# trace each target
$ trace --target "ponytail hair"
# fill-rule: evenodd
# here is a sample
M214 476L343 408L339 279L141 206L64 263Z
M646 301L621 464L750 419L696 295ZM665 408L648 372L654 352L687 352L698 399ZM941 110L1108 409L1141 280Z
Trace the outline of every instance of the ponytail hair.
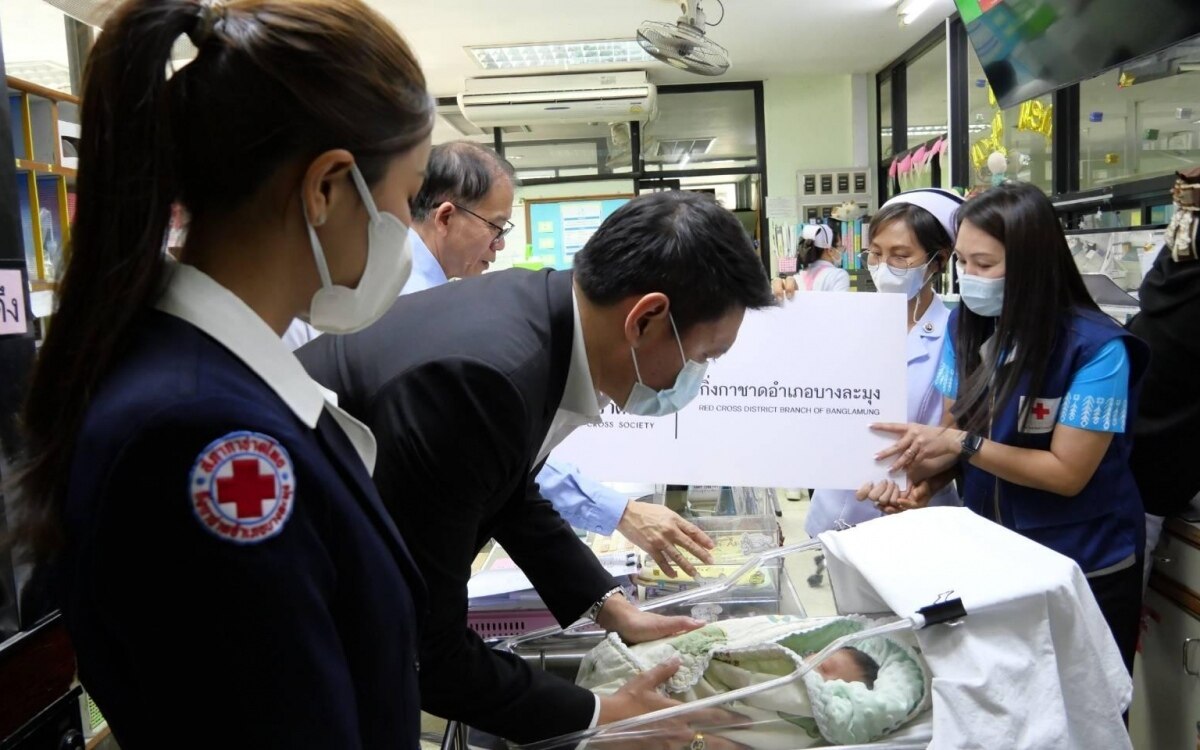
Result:
M93 395L124 350L135 323L156 301L162 285L166 231L174 204L181 204L194 224L217 220L244 204L284 164L312 158L333 147L350 150L369 184L379 181L390 159L420 144L432 130L433 105L414 55L388 22L358 0L128 0L110 16L87 62L82 100L76 213L69 258L59 289L57 309L40 353L23 414L26 448L17 480L17 541L26 544L35 560L45 560L62 545L61 511L76 438ZM169 76L172 46L186 34L199 50L195 59Z
M797 256L802 267L807 268L821 260L826 250L840 245L840 231L835 222L822 222L814 224L807 224L803 226L801 239L798 244Z

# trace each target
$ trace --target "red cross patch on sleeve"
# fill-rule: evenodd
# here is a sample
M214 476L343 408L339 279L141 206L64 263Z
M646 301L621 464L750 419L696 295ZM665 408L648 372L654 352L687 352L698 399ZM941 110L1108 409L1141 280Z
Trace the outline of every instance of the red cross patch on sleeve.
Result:
M271 436L250 432L232 432L218 439L205 448L198 457L189 475L189 491L192 509L199 522L210 532L222 539L241 544L262 542L280 533L291 514L294 503L295 483L294 466L285 448Z
M1040 398L1034 400L1028 407L1028 418L1020 427L1020 432L1027 434L1046 434L1053 431L1058 421L1059 412L1062 400L1061 398ZM1027 397L1020 397L1020 415L1026 409Z

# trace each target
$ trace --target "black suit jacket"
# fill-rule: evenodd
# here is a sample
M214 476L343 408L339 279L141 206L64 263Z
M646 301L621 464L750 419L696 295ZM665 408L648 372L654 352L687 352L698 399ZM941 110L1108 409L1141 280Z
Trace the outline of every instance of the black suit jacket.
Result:
M1195 375L1200 362L1200 261L1176 263L1167 249L1163 249L1141 285L1139 297L1142 312L1128 324L1128 329L1148 344L1152 355L1142 388L1139 412L1132 421L1133 447L1130 461L1146 511L1160 516L1181 513L1200 490L1200 463L1194 459L1200 451L1200 395L1195 386Z
M511 270L457 282L402 297L378 323L352 336L322 336L296 352L313 378L339 394L340 405L372 428L380 445L374 479L425 579L430 593L430 615L422 635L420 684L424 709L521 743L587 728L596 706L591 692L528 666L520 658L491 650L467 626L467 587L472 560L489 539L495 538L528 576L558 621L565 626L580 616L616 583L537 489L535 461L563 395L570 362L574 329L571 273Z

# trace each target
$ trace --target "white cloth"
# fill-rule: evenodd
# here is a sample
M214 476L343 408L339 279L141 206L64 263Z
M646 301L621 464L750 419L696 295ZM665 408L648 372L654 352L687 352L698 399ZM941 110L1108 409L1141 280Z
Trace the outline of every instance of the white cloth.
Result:
M840 610L866 613L890 610L906 617L942 598L960 598L968 614L959 625L932 625L917 634L933 676L934 748L1055 748L1059 750L1132 747L1120 715L1131 704L1132 683L1112 637L1081 570L1072 560L983 518L965 508L928 508L890 516L847 530L820 534L835 598Z
M158 309L190 323L216 340L241 360L267 384L306 426L314 430L323 410L327 410L343 430L370 472L374 470L376 443L370 429L336 406L336 396L315 382L274 331L241 299L207 275L192 266L170 262L167 271L169 275L163 295L155 305Z
M1149 579L1152 572L1156 555L1155 550L1160 540L1165 519L1163 516L1146 513L1146 543L1143 570L1143 594L1148 586Z
M949 316L949 310L939 296L935 298L907 335L907 418L909 422L930 425L940 425L943 415L943 398L933 383L940 362ZM840 521L852 526L884 515L870 502L856 500L855 491L843 490L817 489L813 494L811 506L804 527L811 538L824 531L841 528ZM933 506L955 506L963 504L952 484L941 490L929 503Z
M574 326L571 358L563 396L542 446L536 458L535 465L540 463L579 426L601 423L601 396L595 389L590 370L577 299L573 289L572 294Z

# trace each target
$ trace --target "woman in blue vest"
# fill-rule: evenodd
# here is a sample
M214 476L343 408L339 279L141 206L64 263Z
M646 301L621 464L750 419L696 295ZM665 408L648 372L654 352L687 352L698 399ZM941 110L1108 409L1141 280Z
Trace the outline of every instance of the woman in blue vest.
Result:
M969 201L962 207L956 249L963 306L954 311L936 384L945 397L949 429L919 425L878 425L901 438L879 458L898 457L893 468L919 478L962 464L964 503L976 512L1074 559L1085 573L1127 665L1131 670L1141 606L1141 564L1145 543L1143 506L1129 466L1130 428L1148 358L1146 346L1097 309L1074 263L1051 203L1038 188L1027 184L1005 183Z
M421 187L435 109L413 53L387 21L359 0L204 0L130 0L112 14L90 55L83 96L77 210L70 258L24 412L28 452L20 484L21 538L48 574L75 648L80 679L105 714L122 748L414 748L418 746L417 632L424 599L423 584L369 477L376 447L369 431L332 405L279 338L292 319L302 315L321 331L350 332L367 326L389 308L409 275L408 202ZM174 204L190 215L187 239L175 263L162 250ZM186 35L199 52L193 61L172 65L171 49ZM196 717L181 728L181 711Z

